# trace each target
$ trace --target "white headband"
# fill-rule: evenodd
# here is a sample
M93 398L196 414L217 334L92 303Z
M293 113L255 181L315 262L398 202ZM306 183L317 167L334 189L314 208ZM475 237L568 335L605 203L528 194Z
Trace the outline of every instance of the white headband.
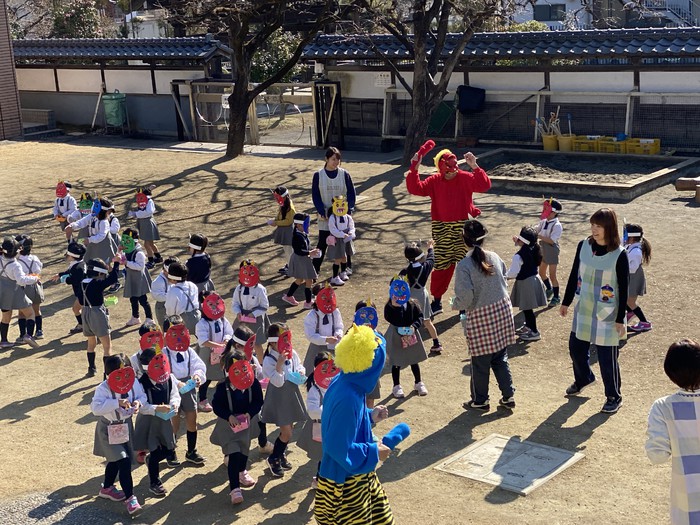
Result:
M627 235L629 237L640 237L643 235L639 232L628 232Z
M296 220L296 218L293 222L295 223L293 224L304 224L305 220L306 219L302 220Z
M182 281L183 279L182 277L176 276L169 274L168 277L169 280L178 281Z
M79 258L84 256L84 255L76 253L69 251L71 250L67 250L66 253L68 255Z
M280 337L268 337L267 340L268 343L274 343L278 342L279 338Z
M284 197L288 196L288 190L284 190L286 191L282 194L279 194L280 197Z
M171 265L165 265L164 263L163 268L166 272L169 270L169 266Z
M247 341L245 341L239 338L234 335L232 338L234 342L235 342L242 345L246 345L247 343ZM271 338L268 338L268 342L270 339Z
M526 245L530 245L531 244L529 240L526 239L519 235L518 234L517 238Z
M478 241L483 239L488 235L486 234L483 235L476 238L475 237L475 241Z
M96 273L103 274L107 274L109 273L108 270L102 268L100 267L90 266L89 265L88 270L94 271Z
M202 250L203 248L204 247L200 246L194 244L190 242L188 245L191 248L198 250Z

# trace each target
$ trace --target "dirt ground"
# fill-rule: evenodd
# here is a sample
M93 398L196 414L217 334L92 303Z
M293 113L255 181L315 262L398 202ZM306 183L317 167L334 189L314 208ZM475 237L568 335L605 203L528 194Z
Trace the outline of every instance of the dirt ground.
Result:
M699 247L697 239L700 211L689 193L677 193L670 184L625 204L612 204L619 216L642 224L655 252L647 272L649 295L639 300L655 329L630 338L620 353L624 405L617 415L599 414L604 398L601 382L582 397L566 399L563 391L573 380L567 345L571 321L546 308L538 313L543 340L509 348L518 406L512 413L494 408L499 392L491 382L492 410L486 414L465 412L461 404L468 399L468 360L465 340L456 316L448 312L435 319L446 352L421 366L429 396L390 399L391 375L381 378L391 418L376 428L378 436L402 420L412 427L412 435L378 471L399 524L511 524L667 523L670 464L651 467L643 451L648 410L653 400L676 390L661 370L667 345L681 336L700 338L695 312L700 301ZM287 184L298 210L312 211L310 188L312 171L321 167L321 150L292 155L256 154L225 162L218 154L102 147L76 140L68 143L0 143L1 234L31 233L47 277L63 269L63 243L50 212L57 179L71 180L75 194L86 188L115 199L121 219L137 185L155 183L162 254L184 256L188 232L202 231L210 238L214 282L228 298L236 284L238 263L243 256L259 261L272 306L270 318L290 323L298 352L303 356L307 345L302 332L303 310L284 306L280 299L289 282L276 274L283 262L265 222L276 210L268 188ZM0 466L0 505L7 523L114 523L124 518L124 505L95 499L104 470L101 461L92 454L95 419L88 407L98 380L86 378L85 338L66 334L73 324L69 286L47 285L42 348L18 347L0 352ZM296 468L277 481L267 474L257 452L252 452L250 473L260 481L254 489L245 491L245 504L232 508L220 450L208 442L215 415L200 414L199 450L209 459L204 467L163 468L168 497L160 501L147 497L148 477L143 465L133 470L137 497L147 505L138 523L312 524L313 493L309 486L315 467L292 443L290 459ZM382 155L347 152L343 166L351 172L359 193L356 217L358 236L354 276L337 294L346 323L352 318L353 304L369 295L381 304L386 296L388 279L406 263L401 254L404 241L430 237L429 200L407 195L401 167L378 160ZM587 457L525 497L435 470L434 466L459 450L494 432L583 453ZM508 262L515 250L510 238L524 225L535 223L541 207L538 197L491 193L475 196L490 234L486 245ZM558 196L564 205L560 280L564 288L577 242L589 232L588 218L601 204ZM136 328L123 327L130 315L126 299L112 309L114 349L131 355L137 348ZM403 371L404 387L410 386L410 371ZM324 262L323 278L329 277L330 265ZM17 327L11 326L10 335L17 338Z

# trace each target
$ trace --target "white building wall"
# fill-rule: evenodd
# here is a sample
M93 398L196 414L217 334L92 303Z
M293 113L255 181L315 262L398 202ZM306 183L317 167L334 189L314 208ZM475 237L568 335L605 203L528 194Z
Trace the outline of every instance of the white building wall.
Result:
M152 94L151 73L149 70L105 70L105 82L107 92L112 92L116 90L123 93L144 94Z
M57 69L59 88L60 92L83 92L100 93L102 81L101 75L99 70L77 70Z
M17 68L16 72L18 87L18 91L55 91L55 86L54 73L52 69L33 69Z
M640 91L647 92L691 92L700 93L700 72L640 72Z

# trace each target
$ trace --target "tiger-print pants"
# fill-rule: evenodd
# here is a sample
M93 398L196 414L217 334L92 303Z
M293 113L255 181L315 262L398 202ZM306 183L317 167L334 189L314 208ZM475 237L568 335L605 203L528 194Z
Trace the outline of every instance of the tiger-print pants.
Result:
M395 521L385 492L375 472L350 477L342 485L319 476L315 497L314 516L318 525L394 525Z
M431 275L430 291L433 298L441 298L448 290L456 264L466 256L467 248L463 240L463 233L464 221L449 222L435 221L431 222L432 237L435 243L434 249L435 261L434 269Z

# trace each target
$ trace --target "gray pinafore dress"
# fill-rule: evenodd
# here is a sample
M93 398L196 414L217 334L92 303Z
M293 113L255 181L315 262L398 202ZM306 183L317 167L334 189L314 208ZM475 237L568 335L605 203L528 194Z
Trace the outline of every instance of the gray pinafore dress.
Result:
M104 239L97 243L88 243L86 247L86 253L84 259L87 261L94 258L98 258L109 264L109 263L116 253L118 247L109 231L109 224L107 228L107 233ZM89 235L87 236L94 236L98 231L99 222L103 222L94 217L93 217L88 227ZM107 223L106 219L103 221Z
M162 327L165 319L166 318L165 303L164 301L155 301L154 310L156 318L158 325ZM166 295L170 285L167 279L163 274L159 274L156 278L156 280L161 279L165 282L165 289Z
M307 372L307 377L314 373L314 362L316 357L319 353L328 351L334 356L334 349L328 348L328 345L319 345L312 343L310 343L305 356L303 364ZM314 313L316 314L316 325L315 330L319 334L320 324L319 312L314 309ZM336 328L334 316L332 314L328 314L330 318L332 331L334 334Z
M152 281L148 269L145 267L141 270L130 269L127 265L124 292L124 298L139 297L146 295L150 292ZM136 257L139 252L143 252L142 248L139 248L126 255L127 262L135 262Z
M180 410L184 412L193 412L197 410L197 388L193 388L184 394L180 392L181 401ZM178 381L185 383L191 378L191 357L189 351L183 352L172 351L166 347L165 352L171 364L171 369L173 369L173 363L177 360L178 354L187 354L187 365L188 375L184 377L177 377Z
M134 450L132 444L135 433L131 415L125 419L121 418L117 409L115 415L116 421L111 422L103 416L99 417L95 430L93 453L94 455L105 458L107 462L115 462L128 457L133 461L134 457ZM127 442L120 444L109 444L108 427L112 424L123 424L127 424L130 438ZM135 399L133 388L128 393L128 400L133 403ZM112 398L116 400L116 394L112 392Z
M535 274L524 279L516 279L511 294L511 303L513 307L517 307L521 310L532 310L547 305L545 287L539 275Z
M198 345L198 355L204 362L206 366L206 379L219 382L225 379L225 375L222 367L222 363L212 364L211 361L212 349L206 346ZM207 322L209 330L209 335L208 340L219 343L223 343L223 337L215 338L215 334L214 329L211 323ZM223 322L221 322L221 332L223 335ZM216 340L218 339L222 339L221 341Z
M195 308L194 303L189 295L185 289L181 287L182 290L186 297L187 301L187 305L185 311L179 314L182 318L185 325L190 333L191 334L196 334L196 325L201 318L201 314L199 310ZM179 285L175 285L176 288Z
M15 260L1 255L0 260L0 307L3 311L20 310L28 307L32 304L25 293L25 289L7 275L6 270L7 266Z
M402 368L419 363L427 359L427 355L420 334L418 330L414 330L415 339L414 343L404 348L402 341L402 337L398 332L397 327L390 324L385 334L387 354L387 361L391 367L398 366Z
M82 322L84 336L104 337L110 334L109 315L107 308L103 304L98 306L94 306L90 304L86 291L88 284L83 281L81 285L83 293L83 307L82 312L83 324Z
M342 259L355 254L354 240L345 241L344 239L335 238L335 245L328 245L326 254L326 258L330 260L335 260ZM341 232L346 233L349 229L347 221L344 223L339 223L337 216L336 219L336 225ZM344 228L340 226L344 224Z
M288 263L288 276L297 279L317 279L318 275L316 271L311 258L306 255L299 255L293 252ZM307 249L311 249L310 243L307 234L304 235L306 239Z
M113 221L117 219L114 215L110 215L108 222L110 233L108 234L112 237L114 244L117 248L117 251L120 246L121 242L121 238L119 232L113 233L111 233L111 229Z
M258 422L260 416L257 414L250 420L248 428L237 432L233 432L227 420L217 417L214 429L210 437L210 442L221 447L223 454L227 456L237 452L247 456L249 455L251 440L255 439L259 434L260 430ZM226 383L226 391L229 409L233 414L233 404L230 390L231 386L227 378ZM252 402L252 390L248 388L249 401Z
M24 286L24 292L26 296L31 302L34 305L43 303L45 299L44 291L42 283L41 284L38 280L36 284ZM38 270L34 270L35 262L33 259L28 265L24 259L18 259L18 262L23 265L26 269L25 273L30 274L35 274Z
M141 413L137 417L133 442L134 449L139 450L147 450L151 451L156 450L159 446L172 451L175 447L175 438L171 421L162 419L155 415L145 415ZM169 401L172 388L176 388L171 377L165 384L166 386L167 398ZM153 404L152 388L144 388L149 404Z
M263 315L256 317L256 321L254 324L240 321L237 316L232 326L234 330L239 326L245 326L252 330L256 334L256 339L255 341L256 345L263 345L267 343L267 331L270 325L270 321L266 312ZM238 301L241 306L242 304L242 295L243 287L237 287ZM245 316L252 316L252 310L246 310L241 307L241 313Z
M139 236L141 240L146 241L155 241L160 240L159 231L156 223L152 215L150 217L142 218L137 218L136 224L139 231ZM155 208L155 206L151 198L149 196L149 205L151 202Z
M273 424L278 426L287 425L303 421L307 418L307 414L302 397L299 390L299 386L289 381L285 380L283 387L277 387L270 383L268 384L261 414L261 419L267 424ZM270 358L277 362L277 358L268 353L264 359Z
M322 442L313 440L313 429L315 424L320 426L321 422L320 420L313 420L308 416L302 428L297 444L298 447L306 452L309 458L314 461L321 461L323 455ZM323 394L316 384L311 387L318 389L321 399L321 405L323 402Z
M419 284L419 283L425 268L422 264L420 272L416 278L416 282L410 287L410 298L416 302L424 315L424 319L432 319L432 311L430 305L430 297L425 288Z
M634 297L635 296L644 296L646 293L646 281L644 269L642 264L640 264L636 271L630 274L630 277L628 289L628 296ZM641 246L637 245L628 250L628 253L634 250L641 250Z

